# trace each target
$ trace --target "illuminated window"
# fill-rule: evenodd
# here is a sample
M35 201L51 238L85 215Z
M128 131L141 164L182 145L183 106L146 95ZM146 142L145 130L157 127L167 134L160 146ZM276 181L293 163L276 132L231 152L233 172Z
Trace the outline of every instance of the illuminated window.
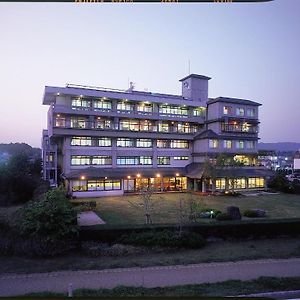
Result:
M112 104L111 101L104 100L100 99L102 100L95 100L93 104L94 105L94 109L97 110L110 110L112 108Z
M71 146L92 146L92 138L90 137L73 137L71 140Z
M230 140L224 140L223 145L224 148L227 149L231 149L232 147L232 141Z
M223 114L226 115L231 114L231 107L229 106L224 106L223 109Z
M111 147L111 138L107 138L103 137L105 138L99 138L98 141L98 146L101 147Z
M66 120L64 116L56 116L55 121L55 126L58 127L65 127L66 125Z
M117 141L117 147L134 147L134 139L128 138L118 138Z
M159 133L160 132L169 132L169 124L164 122L162 124L161 122L158 126Z
M246 122L242 123L242 131L245 132L249 132L250 128L250 124Z
M218 148L218 140L214 139L210 139L209 142L209 148Z
M160 105L159 108L159 113L162 115L183 115L187 116L188 115L188 111L187 107L172 106L168 105Z
M153 109L151 104L141 103L140 102L137 106L137 111L143 113L152 113L152 109Z
M158 156L157 159L157 164L160 165L170 165L170 157L168 156Z
M177 148L181 149L185 148L189 148L189 142L186 140L171 140L170 147L171 148Z
M172 158L175 160L189 160L189 157L187 156L177 156Z
M71 117L71 127L74 128L86 128L87 126L87 120L84 118Z
M120 111L133 111L134 109L134 104L129 102L123 101L121 101L117 103L117 110Z
M92 159L91 162L92 165L111 165L112 163L112 157L110 156L91 156Z
M91 101L80 97L81 98L74 98L71 100L71 104L73 109L87 109L91 107Z
M220 179L216 179L216 189L221 190L225 190L226 185L226 181L225 178L218 178Z
M152 157L148 156L121 156L117 157L117 165L152 165Z
M229 181L229 189L233 189L232 188L233 185L235 189L245 189L246 187L246 179L244 178L230 178Z
M136 142L136 147L141 148L151 148L152 146L152 140L150 139L137 139Z
M248 178L248 188L263 188L265 183L264 178L256 177L252 177L254 178Z

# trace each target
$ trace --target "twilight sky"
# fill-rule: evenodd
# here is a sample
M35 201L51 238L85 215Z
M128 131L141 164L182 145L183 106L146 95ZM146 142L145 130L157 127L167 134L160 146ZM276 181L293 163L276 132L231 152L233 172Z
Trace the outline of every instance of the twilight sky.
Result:
M1 95L0 142L26 142L33 146L40 147L42 129L46 127L46 115L48 107L42 105L42 97L45 84L63 86L67 83L72 83L124 89L128 88L128 80L135 82L136 90L143 90L147 87L148 91L181 94L181 84L177 81L188 74L188 59L191 63L191 72L212 77L209 83L209 97L225 96L243 98L257 101L263 104L260 110L260 136L262 142L272 142L283 141L300 142L300 0L275 0L275 2L239 4L161 4L157 3L125 4L33 3L0 3L0 79Z

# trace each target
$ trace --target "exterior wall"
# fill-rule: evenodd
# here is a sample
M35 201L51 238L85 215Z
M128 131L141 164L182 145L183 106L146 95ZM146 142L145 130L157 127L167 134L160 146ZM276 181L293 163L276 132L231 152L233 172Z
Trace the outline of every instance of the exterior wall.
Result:
M247 139L258 139L256 133L235 133L222 132L221 123L230 117L242 120L249 120L258 121L258 106L244 105L222 102L218 102L207 105L208 95L208 80L191 76L182 82L182 97L142 92L122 92L69 87L65 88L49 87L45 88L44 104L50 105L48 113L48 132L50 140L57 146L57 157L58 165L64 174L85 169L91 165L71 165L71 155L85 155L89 156L106 155L112 157L111 165L92 165L97 168L134 168L141 170L146 167L161 168L183 168L187 165L194 162L204 162L207 156L225 152L235 154L251 154L256 153L257 140L256 140L254 149L236 149L236 139L243 140L247 144ZM89 99L98 99L103 96L112 101L111 109L97 109L90 107L72 108L72 98L81 96L80 94ZM108 137L112 139L112 147L71 146L71 136L94 137ZM194 140L195 135L204 129L205 123L205 117L201 112L201 115L194 115L194 109L207 107L207 120L206 129L210 129L219 135L219 144L217 148L209 148L209 138ZM152 139L153 143L153 148L135 148L117 147L117 138ZM152 165L117 165L117 156L152 156ZM131 127L121 129L118 122L123 119L134 120L149 120L153 125L153 131L145 131L139 127L137 131ZM188 149L157 148L156 139L179 140L187 140L191 143ZM124 190L113 190L111 191L89 191L73 192L73 196L84 197L89 197L109 195L122 195ZM182 114L182 110L171 113L164 111L159 113L160 104L186 107L188 113ZM85 128L71 127L71 116L86 118ZM117 109L117 101L132 102L134 109L129 111L122 111ZM183 127L186 122L197 126L198 132L179 132L178 124ZM142 102L152 104L153 108L151 113L137 111L137 105ZM102 127L95 124L96 118L110 118L112 125ZM156 126L167 121L171 124L169 132L159 131ZM170 164L158 165L157 156L170 157ZM226 140L232 140L232 149L224 148L222 134ZM65 126L56 125L56 117L65 117ZM245 116L236 116L236 108L245 108ZM223 115L223 106L231 106L231 113ZM247 108L254 108L256 113L252 116L247 116ZM188 160L177 160L173 158L181 156L188 157Z
M300 170L300 158L295 159L297 158L295 158L294 161L294 170Z
M76 192L72 192L72 194L74 197L83 198L93 198L97 197L112 196L121 196L125 193L124 192L123 190L116 190L112 191L96 191Z

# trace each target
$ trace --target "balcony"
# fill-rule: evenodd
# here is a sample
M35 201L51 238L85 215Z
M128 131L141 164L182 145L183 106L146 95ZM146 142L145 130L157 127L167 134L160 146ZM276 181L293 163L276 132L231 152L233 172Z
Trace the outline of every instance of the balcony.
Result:
M239 124L235 124L221 123L221 131L224 132L239 133L252 134L256 134L260 131L259 130L258 126L247 123Z

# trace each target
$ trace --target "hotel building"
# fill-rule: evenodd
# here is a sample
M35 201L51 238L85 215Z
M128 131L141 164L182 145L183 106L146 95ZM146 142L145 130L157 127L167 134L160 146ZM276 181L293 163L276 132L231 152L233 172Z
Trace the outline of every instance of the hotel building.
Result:
M93 197L109 195L121 195L125 193L137 191L144 185L152 186L159 191L208 190L226 190L234 185L235 190L265 188L266 178L271 175L269 170L257 166L258 116L258 109L261 104L247 100L221 97L213 99L208 99L208 82L211 78L200 75L192 74L180 80L182 87L182 95L175 95L136 91L132 85L127 91L69 84L65 87L46 86L43 99L43 105L49 105L47 130L43 130L43 178L49 180L52 186L56 186L59 182L63 182L72 195L78 197ZM241 164L241 167L217 167L216 177L205 178L205 161L210 160L213 164L220 153L225 153Z

